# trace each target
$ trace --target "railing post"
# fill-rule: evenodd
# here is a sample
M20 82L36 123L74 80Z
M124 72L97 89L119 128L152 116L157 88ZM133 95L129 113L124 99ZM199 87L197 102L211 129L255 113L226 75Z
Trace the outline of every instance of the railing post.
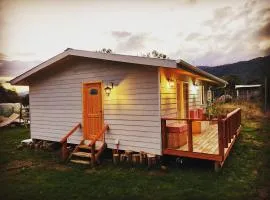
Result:
M228 127L228 118L226 118L224 122L224 143L223 143L225 148L229 147L228 146L228 136L229 138L228 134L228 130L229 132Z
M192 120L188 119L190 120L187 120L188 124L188 150L189 152L193 152L193 145L192 130Z
M95 164L95 159L96 161L95 156L95 141L91 146L91 165L94 166Z
M241 124L241 108L239 111L239 127Z
M162 142L162 150L166 149L168 144L167 140L166 129L166 120L165 119L161 119L161 128Z
M219 151L219 155L223 157L224 155L224 146L223 141L224 143L224 120L221 118L219 118L218 121L218 139Z
M231 141L231 117L229 117L228 122L228 131L229 129L228 133L229 137L228 138L228 143L232 142Z

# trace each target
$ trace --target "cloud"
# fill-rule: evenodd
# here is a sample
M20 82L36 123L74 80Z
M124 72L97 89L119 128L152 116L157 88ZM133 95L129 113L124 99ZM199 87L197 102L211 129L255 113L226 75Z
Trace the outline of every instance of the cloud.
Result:
M268 48L264 49L264 54L266 55L270 55L270 45Z
M191 33L184 39L187 40L192 40L197 38L201 36L200 35L199 33Z
M270 14L270 8L264 8L260 10L259 11L258 13L263 16L269 14Z
M219 8L214 11L214 19L223 19L231 15L232 13L232 8L230 6L226 6L226 7Z
M122 41L117 44L116 51L123 52L127 52L135 50L142 50L145 46L145 41L147 40L148 36L148 35L144 33L142 34L138 34L130 36L129 38L124 41Z
M267 23L258 30L258 38L261 40L266 40L270 39L270 21Z
M186 2L189 4L196 4L197 2L197 0L187 0Z
M130 34L132 33L125 31L113 31L111 32L112 36L113 36L118 39L125 38L132 35Z
M6 59L7 56L4 54L0 52L0 60L2 60Z
M28 57L32 57L36 56L36 53L30 52L17 52L13 55L19 56Z

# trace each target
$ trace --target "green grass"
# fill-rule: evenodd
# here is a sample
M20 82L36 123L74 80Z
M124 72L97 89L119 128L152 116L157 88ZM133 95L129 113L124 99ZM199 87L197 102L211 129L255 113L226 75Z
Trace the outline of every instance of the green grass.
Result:
M234 147L221 172L215 173L212 165L208 165L209 163L198 161L194 164L193 162L188 162L187 166L182 168L177 168L173 165L169 165L167 171L162 171L158 169L154 169L149 171L144 167L133 168L125 166L113 166L110 162L106 162L94 169L87 167L81 167L74 165L61 163L55 153L39 150L29 149L17 150L16 147L22 139L29 138L29 130L22 128L8 128L0 130L0 199L115 199L206 199L263 199L269 193L270 167L269 163L270 147L270 120L265 120L257 123L245 122L241 133ZM29 163L24 167L13 169L25 163Z

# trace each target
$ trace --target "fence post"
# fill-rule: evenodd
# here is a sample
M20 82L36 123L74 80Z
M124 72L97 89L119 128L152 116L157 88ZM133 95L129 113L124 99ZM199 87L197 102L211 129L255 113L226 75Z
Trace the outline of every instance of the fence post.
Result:
M188 124L188 151L193 152L193 145L192 130L192 120L188 119L190 120L187 120Z

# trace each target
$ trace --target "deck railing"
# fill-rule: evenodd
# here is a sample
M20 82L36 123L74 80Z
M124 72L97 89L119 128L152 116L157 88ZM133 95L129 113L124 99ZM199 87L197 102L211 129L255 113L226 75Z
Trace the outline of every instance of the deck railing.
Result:
M202 157L206 159L223 161L227 156L229 152L227 149L231 148L234 139L239 132L241 125L241 109L239 108L233 111L225 116L217 119L210 119L212 120L205 119L173 118L162 118L161 121L162 143L162 148L164 153L175 155L181 155L191 157L200 158ZM214 153L210 153L202 150L194 149L194 144L198 145L198 141L193 141L194 130L193 129L197 127L198 124L202 125L203 124L209 124L209 128L201 132L213 132L214 137L216 138L214 146L218 148ZM186 140L185 148L172 148L171 142L172 136L168 135L174 132L174 128L169 127L173 122L177 122L185 125L185 129L183 130L183 134L185 134ZM208 144L201 144L206 146L210 144ZM208 130L213 128L216 130ZM181 138L183 140L183 136L180 136ZM175 130L176 131L180 130Z
M231 112L232 113L227 114L225 118L219 118L218 123L218 135L219 141L218 139L219 145L219 155L223 157L223 159L227 157L227 154L225 154L225 149L227 148L231 148L232 145L230 144L235 141L233 139L239 134L241 126L241 109L239 108Z

